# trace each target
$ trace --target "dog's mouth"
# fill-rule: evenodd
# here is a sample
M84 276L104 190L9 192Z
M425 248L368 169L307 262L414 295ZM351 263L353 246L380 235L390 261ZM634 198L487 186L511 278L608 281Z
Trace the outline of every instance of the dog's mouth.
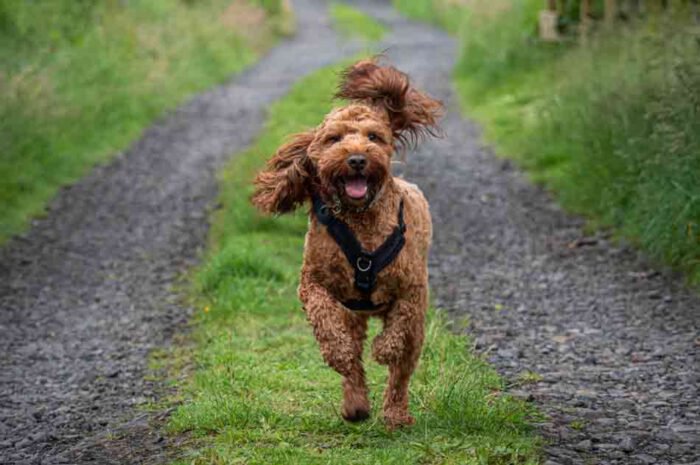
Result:
M343 186L345 194L351 199L359 201L365 199L368 194L369 190L368 180L365 176L360 175L356 176L347 177L343 178Z

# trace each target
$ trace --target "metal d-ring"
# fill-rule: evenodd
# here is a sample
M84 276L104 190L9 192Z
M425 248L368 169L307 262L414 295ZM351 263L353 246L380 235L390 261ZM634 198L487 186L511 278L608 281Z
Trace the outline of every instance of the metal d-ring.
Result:
M356 265L358 270L362 272L367 272L372 266L372 260L366 257L361 256L357 258ZM367 263L366 267L363 267L362 264L363 261Z

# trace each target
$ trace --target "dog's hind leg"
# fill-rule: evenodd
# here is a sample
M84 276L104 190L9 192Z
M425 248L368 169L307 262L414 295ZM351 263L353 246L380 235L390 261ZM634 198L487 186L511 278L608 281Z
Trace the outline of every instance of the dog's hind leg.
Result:
M362 363L363 343L366 337L367 323L367 317L354 314L347 310L339 303L322 287L314 284L306 285L302 282L299 292L308 319L312 326L323 357L328 365L343 376L343 388L344 400L342 410L342 417L348 421L361 421L368 418L370 409L364 369Z
M389 379L384 395L383 415L386 425L391 429L401 426L414 424L414 420L408 410L409 396L409 385L410 379L418 363L424 339L424 323L427 304L427 288L423 289L418 288L405 299L400 299L384 318L384 331L373 341L373 356L380 364L389 365Z

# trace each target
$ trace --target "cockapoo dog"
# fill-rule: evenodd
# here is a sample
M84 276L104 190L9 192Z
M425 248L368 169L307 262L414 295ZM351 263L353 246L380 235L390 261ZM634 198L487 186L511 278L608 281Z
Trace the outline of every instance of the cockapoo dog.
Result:
M388 428L414 424L408 409L409 382L420 355L424 338L424 322L428 301L428 280L427 261L432 229L428 204L418 187L391 175L391 160L396 151L417 142L423 135L436 135L442 104L411 86L408 76L392 67L379 65L375 60L364 60L345 70L337 96L350 102L330 112L318 127L294 136L280 148L255 180L256 189L251 201L261 210L268 213L288 213L308 201L311 206L298 294L327 364L343 376L344 400L341 415L348 421L360 421L369 418L370 407L362 360L363 345L369 316L382 318L383 330L372 343L373 358L389 368L388 385L384 394L383 417Z

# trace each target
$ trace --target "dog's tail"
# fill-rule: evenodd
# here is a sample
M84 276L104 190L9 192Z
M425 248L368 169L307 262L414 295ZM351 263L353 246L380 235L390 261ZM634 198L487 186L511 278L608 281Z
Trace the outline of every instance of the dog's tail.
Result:
M336 97L354 101L359 101L383 108L387 111L396 140L403 146L409 146L414 144L424 136L428 135L435 136L439 135L438 121L443 113L443 104L411 86L409 78L406 74L391 66L379 66L376 59L360 61L345 70Z

